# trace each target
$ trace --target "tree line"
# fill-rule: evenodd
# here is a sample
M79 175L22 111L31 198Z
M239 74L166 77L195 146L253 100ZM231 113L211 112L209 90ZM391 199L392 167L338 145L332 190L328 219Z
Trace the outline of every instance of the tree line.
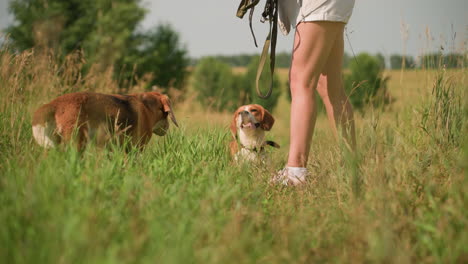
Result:
M380 53L374 55L383 69L397 69L438 68L442 67L449 68L462 68L468 66L468 56L458 53L450 53L446 54L434 52L425 54L416 58L408 55L394 54L391 55L387 58ZM233 67L246 67L258 54L240 54L238 55L225 55L211 56ZM287 52L280 52L276 54L276 66L280 68L290 68L291 54ZM345 52L343 59L343 68L350 68L350 62L357 59L352 55ZM199 59L192 59L191 64L196 65L201 58Z

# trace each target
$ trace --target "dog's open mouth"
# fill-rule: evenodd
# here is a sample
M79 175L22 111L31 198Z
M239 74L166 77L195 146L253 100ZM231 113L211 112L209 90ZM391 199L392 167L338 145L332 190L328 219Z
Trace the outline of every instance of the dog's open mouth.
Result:
M246 124L241 124L241 128L244 129L255 129L259 127L260 125L259 123L249 122Z

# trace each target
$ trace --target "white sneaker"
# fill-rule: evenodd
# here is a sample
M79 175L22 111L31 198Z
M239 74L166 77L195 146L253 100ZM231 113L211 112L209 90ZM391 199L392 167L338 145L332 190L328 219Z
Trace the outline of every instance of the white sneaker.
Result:
M306 183L306 179L309 174L308 170L305 168L295 168L285 167L276 173L271 180L272 183L277 184L281 184L287 186L297 186Z

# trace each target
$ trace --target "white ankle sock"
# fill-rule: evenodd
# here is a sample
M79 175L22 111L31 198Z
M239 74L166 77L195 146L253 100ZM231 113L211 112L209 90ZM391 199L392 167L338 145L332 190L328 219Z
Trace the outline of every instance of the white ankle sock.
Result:
M307 173L307 168L303 167L288 167L290 166L286 167L288 171L288 174L292 175L290 176L300 177L304 177Z

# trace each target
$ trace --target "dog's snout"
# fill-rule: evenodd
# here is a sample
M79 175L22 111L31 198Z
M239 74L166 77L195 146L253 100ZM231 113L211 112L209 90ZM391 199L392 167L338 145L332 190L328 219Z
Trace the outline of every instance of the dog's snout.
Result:
M248 111L242 111L241 114L246 115L250 114L249 113Z

